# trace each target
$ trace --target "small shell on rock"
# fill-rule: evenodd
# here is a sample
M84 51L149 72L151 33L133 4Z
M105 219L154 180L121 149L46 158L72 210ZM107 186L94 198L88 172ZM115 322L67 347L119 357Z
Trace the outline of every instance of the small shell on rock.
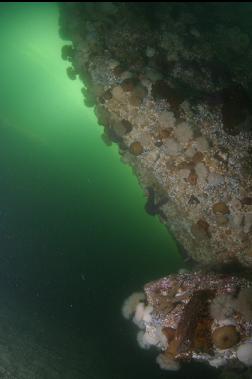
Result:
M209 229L209 225L205 220L201 219L196 222L198 223L192 225L191 230L191 231L195 238L199 239L200 240L208 239L210 236Z
M144 151L142 146L140 142L136 141L131 144L129 149L130 153L136 156L137 156L143 153L143 151Z

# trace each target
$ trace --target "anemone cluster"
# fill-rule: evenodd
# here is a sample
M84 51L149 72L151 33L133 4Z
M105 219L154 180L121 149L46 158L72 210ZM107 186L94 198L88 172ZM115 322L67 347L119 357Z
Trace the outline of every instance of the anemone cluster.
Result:
M252 267L252 110L252 76L250 68L252 60L252 39L250 21L243 3L240 18L232 7L196 5L192 6L160 3L140 4L108 2L60 3L60 29L62 37L70 41L62 48L62 58L70 63L66 73L72 81L78 76L85 86L82 90L85 106L93 107L100 125L104 126L102 137L107 146L117 142L122 161L131 165L147 197L151 188L157 201L145 210L157 216L193 260L205 264L236 262L245 267ZM167 202L159 202L160 198L170 198ZM208 27L202 22L205 17Z
M133 321L140 329L137 335L138 344L145 349L155 346L160 352L156 360L161 369L178 370L181 362L189 362L193 360L201 362L205 362L214 367L227 366L237 367L244 366L252 366L252 305L251 301L252 289L252 283L243 278L220 274L196 272L192 273L187 272L176 275L172 275L144 285L145 298L143 293L134 294L127 299L123 306L123 314L128 318L133 317Z

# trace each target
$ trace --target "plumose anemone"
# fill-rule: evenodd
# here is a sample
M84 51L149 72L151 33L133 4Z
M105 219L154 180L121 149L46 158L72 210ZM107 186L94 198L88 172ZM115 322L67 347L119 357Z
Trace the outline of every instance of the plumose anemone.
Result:
M123 317L126 319L130 319L130 317L132 317L136 310L138 304L145 299L145 296L143 292L135 292L127 298L124 302L121 310L122 312Z
M236 308L236 299L232 296L228 294L223 294L216 297L215 297L210 306L210 313L213 319L222 320L223 320L232 316Z

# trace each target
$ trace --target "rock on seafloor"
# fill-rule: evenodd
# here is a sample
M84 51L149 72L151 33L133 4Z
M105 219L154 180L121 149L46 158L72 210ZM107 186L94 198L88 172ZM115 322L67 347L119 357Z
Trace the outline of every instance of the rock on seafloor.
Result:
M239 368L252 366L252 281L237 276L202 272L198 271L179 274L173 274L144 285L145 299L137 293L129 297L125 302L122 310L128 317L133 316L133 321L141 330L137 336L138 343L143 348L156 347L160 353L157 358L157 362L161 368L169 370L178 370L181 363L193 361L208 363L210 366L217 367Z
M157 3L150 6L127 3L97 2L99 3L60 3L60 34L72 44L62 49L62 57L70 62L74 70L69 70L72 80L77 73L85 86L83 90L86 106L94 106L98 121L104 128L103 140L108 144L114 142L118 144L122 161L132 166L147 197L152 193L150 213L159 215L160 220L194 261L204 264L221 264L238 262L243 267L252 268L252 121L251 92L252 73L249 69L252 58L250 36L236 23L235 14L232 14L232 23L219 17L217 25L212 18L207 34L199 17L205 17L202 5L191 7Z

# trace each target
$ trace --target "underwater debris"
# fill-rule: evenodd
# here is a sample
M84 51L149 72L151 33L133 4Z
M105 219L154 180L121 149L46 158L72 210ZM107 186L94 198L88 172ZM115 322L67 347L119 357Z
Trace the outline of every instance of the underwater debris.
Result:
M143 330L138 336L139 346L146 348L154 345L160 352L157 358L157 362L162 369L171 370L179 370L180 363L194 361L207 363L212 366L239 367L252 365L252 318L250 313L246 312L246 316L250 315L249 318L244 316L244 301L247 305L247 308L251 310L251 297L252 283L246 279L232 275L200 272L184 272L171 275L149 283L144 286L145 300L141 296L139 305L134 304L135 314L132 321ZM130 301L126 300L122 310ZM224 311L219 310L224 306ZM242 303L238 299L242 297ZM242 309L238 308L243 304Z

